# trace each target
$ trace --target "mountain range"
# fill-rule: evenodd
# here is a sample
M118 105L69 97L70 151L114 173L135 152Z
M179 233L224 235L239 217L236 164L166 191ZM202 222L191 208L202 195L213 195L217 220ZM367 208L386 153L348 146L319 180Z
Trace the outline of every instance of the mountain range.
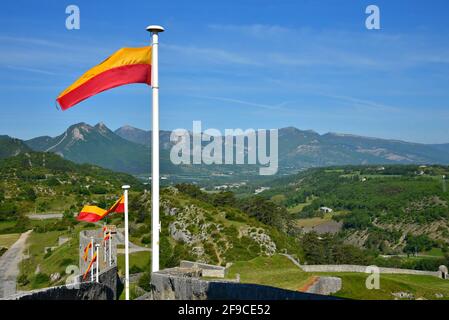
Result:
M31 151L31 149L22 141L18 139L12 138L6 135L0 135L0 159L6 158L8 157L17 155L21 153Z
M338 165L381 164L449 164L449 144L424 144L335 133L320 134L311 130L302 130L292 127L279 129L279 173L292 173L305 168ZM6 136L0 136L0 158L16 155L23 152L34 151L52 152L78 163L90 163L117 171L135 174L144 174L150 171L151 147L150 149L151 132L129 126L124 126L114 131L110 130L105 124L99 123L94 126L84 123L79 123L71 126L63 133L57 137L42 136L24 141ZM228 174L256 173L256 165L222 166L192 165L175 166L171 163L169 156L172 143L170 139L170 131L160 131L161 159L161 174L196 174L201 173L211 174L225 170Z

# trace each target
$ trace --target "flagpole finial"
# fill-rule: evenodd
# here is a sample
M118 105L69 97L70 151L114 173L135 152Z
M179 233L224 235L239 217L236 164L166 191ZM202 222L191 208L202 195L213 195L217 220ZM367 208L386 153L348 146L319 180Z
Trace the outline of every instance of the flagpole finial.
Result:
M128 185L123 185L122 188L123 189L125 190L130 189L130 186Z
M164 32L165 29L161 26L157 25L151 25L146 28L146 29L148 32L155 33Z

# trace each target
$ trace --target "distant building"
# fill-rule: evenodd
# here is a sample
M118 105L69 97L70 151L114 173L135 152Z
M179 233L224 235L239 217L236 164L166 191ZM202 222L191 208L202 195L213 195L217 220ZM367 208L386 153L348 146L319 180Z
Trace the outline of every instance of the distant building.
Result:
M256 189L254 193L255 194L257 194L262 193L262 192L270 189L270 187L261 187L257 189Z
M333 211L333 209L326 207L321 207L318 209L322 212L327 213L332 213Z

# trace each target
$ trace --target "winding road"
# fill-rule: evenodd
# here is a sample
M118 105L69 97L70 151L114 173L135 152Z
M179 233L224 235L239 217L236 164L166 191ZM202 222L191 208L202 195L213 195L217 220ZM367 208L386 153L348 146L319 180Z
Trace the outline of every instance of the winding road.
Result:
M149 248L139 246L129 241L129 252L130 254L138 252L142 252L144 251L151 252L151 249ZM125 240L124 242L125 237L123 233L125 231L117 230L116 238L117 244L123 244L124 246ZM116 253L123 254L125 253L125 249L118 248Z
M64 216L63 215L62 213L53 213L48 214L48 213L46 214L31 214L27 215L28 218L32 220L39 220L56 219L60 219Z
M24 251L26 246L26 241L32 230L30 230L20 235L19 239L0 257L0 299L5 298L12 295L16 293L16 280L19 273L19 264L23 258Z

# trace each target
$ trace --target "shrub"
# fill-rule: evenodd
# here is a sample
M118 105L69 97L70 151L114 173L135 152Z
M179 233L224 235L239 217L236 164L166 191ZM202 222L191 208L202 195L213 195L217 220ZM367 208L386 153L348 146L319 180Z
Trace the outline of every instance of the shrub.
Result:
M44 273L38 273L33 277L31 282L33 290L38 288L43 287L48 284L49 284L50 280L50 276Z
M152 236L146 235L148 236L144 236L141 238L141 242L144 244L150 244L152 240L151 237Z
M44 259L46 259L52 255L53 251L51 249L47 249L47 250L44 256Z
M132 265L129 270L130 274L134 274L143 272L143 269L135 265Z
M138 282L138 286L144 290L146 291L150 291L151 289L151 274L150 272L146 272L139 278Z
M404 252L408 253L412 253L426 251L430 250L434 245L435 247L435 242L426 235L412 236L414 235L408 234L406 238L407 243L404 249Z
M363 211L355 211L343 217L343 227L347 229L365 229L371 226L371 219L368 213Z
M18 284L22 286L25 286L30 283L30 282L26 274L20 274L18 278L17 279Z

